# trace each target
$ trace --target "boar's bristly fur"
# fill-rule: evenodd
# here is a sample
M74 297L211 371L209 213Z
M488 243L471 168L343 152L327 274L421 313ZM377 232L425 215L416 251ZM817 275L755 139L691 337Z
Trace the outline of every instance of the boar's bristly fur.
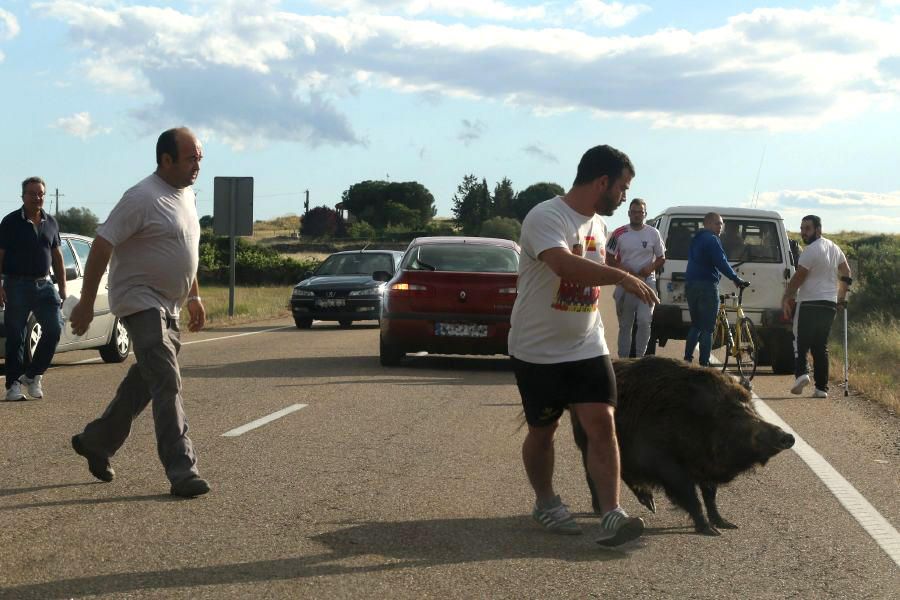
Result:
M673 503L687 511L693 519L696 531L709 535L719 535L718 528L737 528L719 514L716 502L717 486L732 480L741 473L765 463L779 452L793 446L794 438L776 426L762 420L752 405L750 393L725 375L711 368L695 367L678 360L649 356L641 359L614 361L618 393L618 404L615 414L616 431L620 450L622 479L644 506L655 512L654 489L662 488ZM584 461L586 454L586 437L574 413L570 411L574 435ZM595 489L588 475L594 510L600 511ZM709 520L705 517L696 492L699 487Z

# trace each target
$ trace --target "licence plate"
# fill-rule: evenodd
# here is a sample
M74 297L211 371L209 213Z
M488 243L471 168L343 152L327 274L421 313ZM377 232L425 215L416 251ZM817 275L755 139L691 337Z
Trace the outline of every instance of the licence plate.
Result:
M331 307L341 307L345 306L345 299L331 298L333 299L316 299L315 305L318 307L326 308Z
M488 336L488 326L483 324L447 323L435 323L435 336L484 338Z

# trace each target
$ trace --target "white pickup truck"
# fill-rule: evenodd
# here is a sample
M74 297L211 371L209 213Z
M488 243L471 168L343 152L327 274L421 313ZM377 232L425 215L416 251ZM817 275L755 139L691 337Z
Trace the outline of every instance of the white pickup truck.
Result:
M743 310L755 325L761 342L759 364L770 364L775 373L792 373L794 366L792 323L782 318L781 300L787 283L793 274L799 249L796 243L789 240L780 215L775 211L707 206L675 206L647 222L658 229L666 244L666 263L657 275L657 288L661 302L654 312L650 347L663 346L670 339L685 339L691 323L685 295L685 277L689 247L694 233L703 227L703 216L711 211L719 213L725 222L721 240L729 261L741 278L752 284L743 294ZM723 278L720 293L729 294L735 290L731 282Z

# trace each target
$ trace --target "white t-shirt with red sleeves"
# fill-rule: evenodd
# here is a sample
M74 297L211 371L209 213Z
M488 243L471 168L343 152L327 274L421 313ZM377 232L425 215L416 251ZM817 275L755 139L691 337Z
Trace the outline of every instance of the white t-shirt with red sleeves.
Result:
M607 252L618 258L623 268L632 273L639 272L665 253L665 247L659 231L655 228L646 224L639 230L634 230L629 223L613 231L606 246ZM655 273L651 273L648 279L655 279Z
M563 280L537 257L545 250L560 247L601 264L605 262L607 226L599 215L585 216L570 208L559 195L539 204L530 211L523 222L519 244L522 250L518 275L518 292L511 316L511 328L508 340L509 354L525 362L547 364L576 361L610 354L604 336L604 329L598 308L600 288Z

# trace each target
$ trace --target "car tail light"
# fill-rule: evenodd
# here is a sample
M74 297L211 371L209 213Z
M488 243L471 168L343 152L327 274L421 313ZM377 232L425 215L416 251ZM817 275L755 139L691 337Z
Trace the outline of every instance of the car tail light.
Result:
M501 288L498 290L500 294L504 294L515 295L517 294L517 288L515 287L507 287L505 288Z
M405 282L399 282L391 285L390 292L402 293L419 292L426 291L427 287L423 285L417 284L413 284Z

